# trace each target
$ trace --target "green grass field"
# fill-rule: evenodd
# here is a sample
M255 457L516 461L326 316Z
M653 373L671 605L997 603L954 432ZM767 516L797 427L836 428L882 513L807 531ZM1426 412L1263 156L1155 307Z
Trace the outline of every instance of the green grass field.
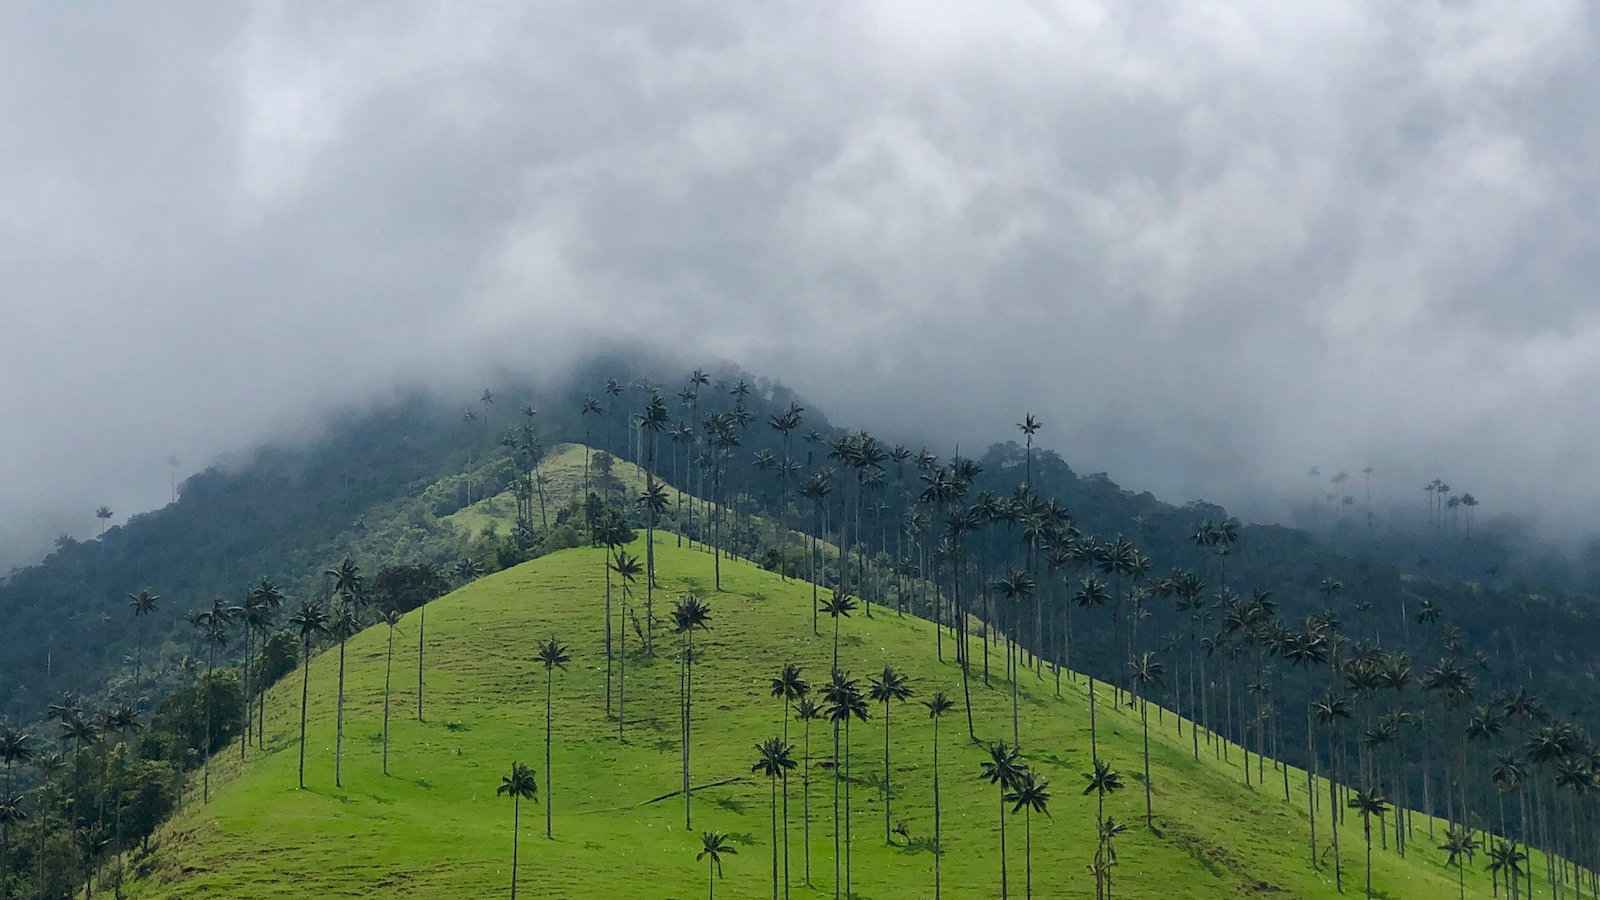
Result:
M604 712L602 553L588 548L557 553L480 580L428 605L427 721L415 719L417 611L396 629L390 776L380 769L386 627L369 628L349 643L344 789L334 788L333 753L337 652L323 652L312 661L306 791L295 789L299 674L277 685L268 698L268 749L240 767L236 745L213 763L211 803L201 806L195 787L189 806L163 829L130 894L136 897L500 896L509 889L513 805L494 791L515 759L538 772L540 803L522 808L521 894L530 897L698 897L706 895L707 867L695 861L701 829L728 832L737 843L716 896L768 897L771 874L769 785L750 772L756 741L780 732L779 708L768 687L783 662L799 662L814 686L827 677L832 632L812 636L811 588L739 562L723 563L723 592L711 592L711 557L658 534L659 618L685 589L698 588L713 607L712 630L696 639L692 830L684 828L684 808L679 788L676 639L658 632L654 660L629 639L625 739ZM1102 750L1129 786L1107 801L1107 812L1130 826L1118 843L1115 896L1128 898L1335 897L1331 859L1320 873L1309 867L1303 774L1291 772L1294 804L1283 803L1280 780L1247 789L1235 765L1191 756L1189 740L1150 710L1157 828L1144 828L1139 719L1102 701L1099 729ZM908 827L911 846L886 845L880 783L883 755L882 707L852 731L854 892L865 899L933 896L931 727L919 700L940 689L959 699L961 684L948 641L940 664L930 623L879 612L843 621L842 663L863 685L888 662L908 675L917 697L893 710L893 819ZM1029 765L1052 783L1051 817L1032 821L1034 892L1039 897L1091 898L1094 798L1080 795L1091 759L1085 685L1063 675L1063 697L1026 672L1022 679L1023 748ZM958 708L941 726L945 897L999 896L997 793L977 777L983 750L968 741ZM832 772L817 765L832 750L828 728L811 729L811 888L803 887L802 788L798 770L790 783L790 874L794 897L833 896ZM1379 896L1420 900L1456 897L1456 874L1426 835L1421 819L1407 859L1374 848L1374 886ZM543 778L545 674L533 660L537 642L554 634L571 647L573 663L555 679L554 785ZM1010 738L1009 684L973 680L979 737ZM1363 847L1359 818L1352 816L1342 832L1346 894L1361 895ZM1024 895L1023 822L1007 816L1011 895ZM1482 853L1467 873L1467 896L1491 896ZM544 804L554 801L554 840L544 838Z

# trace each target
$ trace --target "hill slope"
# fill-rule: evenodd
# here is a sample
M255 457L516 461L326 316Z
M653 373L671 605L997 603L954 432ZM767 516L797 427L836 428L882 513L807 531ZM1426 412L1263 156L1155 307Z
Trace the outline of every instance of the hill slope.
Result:
M511 803L494 792L513 759L539 772L541 806L522 809L522 891L540 897L699 897L705 890L706 868L694 860L701 828L730 832L739 845L717 890L724 897L764 897L770 890L769 787L750 773L755 741L778 732L778 709L767 688L783 661L800 662L814 685L827 673L832 634L811 635L811 589L743 563L724 564L723 592L710 592L711 557L658 538L658 617L683 590L700 587L713 608L712 630L697 639L694 719L694 832L685 832L681 798L668 796L679 786L675 638L658 634L657 657L647 661L629 640L626 742L604 713L602 553L588 548L559 552L478 581L428 605L427 722L415 721L415 658L419 612L404 617L396 632L390 777L381 773L381 729L387 628L370 628L349 642L344 790L332 786L336 651L318 654L311 666L306 791L295 789L299 676L279 683L268 698L270 750L239 768L236 748L216 760L211 804L193 804L163 830L133 897L405 896L466 897L497 895L509 882ZM1335 897L1330 866L1318 875L1308 866L1303 774L1291 773L1297 804L1284 804L1271 779L1259 793L1241 785L1236 770L1205 754L1195 763L1171 716L1150 712L1157 832L1142 828L1139 719L1102 702L1099 731L1102 752L1122 773L1130 788L1108 799L1107 813L1131 825L1119 842L1118 897L1211 898L1259 894L1302 898ZM914 847L887 847L877 785L883 758L882 707L852 731L854 889L863 898L932 896L931 726L915 702L893 709L894 820L907 824ZM1023 744L1030 765L1053 784L1052 818L1032 821L1034 885L1040 897L1092 897L1093 799L1079 794L1091 757L1084 685L1065 676L1059 701L1050 682L1023 674ZM998 896L997 793L976 778L982 751L967 741L958 708L943 725L944 888L950 897ZM932 625L879 612L872 621L856 616L842 623L841 662L863 682L889 662L908 675L919 700L940 689L960 698L960 670L936 660ZM802 788L798 770L790 785L791 875L797 897L832 894L831 774L816 764L831 750L827 729L812 728L811 859L815 892L802 888ZM1421 818L1408 858L1374 849L1374 885L1388 896L1420 900L1456 896L1455 873L1426 839ZM554 841L543 839L544 674L533 660L535 644L553 633L570 646L574 662L555 682ZM1009 738L1009 686L999 677L986 689L979 676L972 685L979 738ZM1352 816L1342 833L1347 893L1360 891L1362 843L1359 820ZM1022 822L1007 818L1011 886L1020 897L1024 874ZM1488 877L1468 870L1468 896L1490 896Z

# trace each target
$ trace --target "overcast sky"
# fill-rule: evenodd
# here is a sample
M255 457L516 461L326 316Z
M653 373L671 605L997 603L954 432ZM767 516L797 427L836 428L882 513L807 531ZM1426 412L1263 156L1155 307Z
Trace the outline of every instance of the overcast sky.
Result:
M1538 511L1547 523L1588 525L1600 493L1595 401L1600 384L1600 16L1592 2L822 2L232 3L20 3L0 4L0 498L0 559L26 553L63 528L87 536L101 501L127 513L165 500L168 454L190 469L330 407L412 381L473 383L493 363L562 365L597 335L638 336L784 379L845 424L925 422L976 443L1036 409L1071 463L1176 500L1207 496L1273 519L1310 491L1305 470L1377 467L1380 482L1421 509L1421 481L1440 474L1496 510Z

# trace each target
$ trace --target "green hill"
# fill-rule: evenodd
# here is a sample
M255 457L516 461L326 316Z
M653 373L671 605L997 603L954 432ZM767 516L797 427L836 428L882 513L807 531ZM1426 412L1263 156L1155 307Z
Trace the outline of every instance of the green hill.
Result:
M556 553L479 580L427 605L427 722L414 719L418 611L404 617L395 633L390 776L380 771L386 627L370 627L348 644L344 789L334 788L333 753L337 650L323 652L311 662L306 791L296 789L299 673L280 682L268 697L268 749L239 766L236 746L214 762L211 803L191 803L157 835L155 852L135 863L134 897L410 896L479 898L505 891L510 874L512 808L495 790L514 759L530 764L540 776L540 804L522 809L522 891L529 897L699 897L706 891L706 867L695 860L701 829L728 832L738 844L716 893L724 897L762 897L771 891L770 787L750 771L756 742L781 728L768 683L785 661L801 663L814 686L827 677L832 633L811 634L811 588L739 562L723 564L723 592L711 592L711 557L657 535L658 617L686 590L698 589L712 607L712 629L696 639L693 739L694 829L686 832L679 788L676 638L658 632L656 658L647 659L629 635L625 741L604 712L603 553L585 548ZM1294 804L1283 803L1280 780L1255 791L1242 785L1237 769L1204 753L1196 763L1171 714L1149 710L1156 829L1144 828L1139 719L1100 697L1100 752L1122 773L1129 788L1107 799L1107 813L1130 825L1117 845L1116 896L1150 898L1335 897L1331 858L1320 873L1309 868L1304 776L1293 770ZM918 898L932 895L932 729L919 700L940 689L960 699L960 669L936 658L933 625L880 612L871 621L858 615L842 622L841 664L864 684L888 662L909 676L916 697L892 710L894 821L904 823L912 841L886 846L879 786L883 757L882 707L851 731L854 889L861 898ZM1091 759L1085 685L1064 674L1060 700L1050 682L1025 672L1021 685L1024 751L1029 765L1052 784L1051 817L1032 821L1034 889L1040 897L1092 897L1093 799L1080 794ZM983 751L968 741L958 707L941 726L945 896L999 896L997 792L977 778ZM811 860L814 889L803 888L800 772L790 782L790 873L796 897L832 895L834 875L828 729L818 722L811 733ZM1382 896L1420 900L1457 896L1455 877L1419 817L1408 857L1373 848L1373 883ZM572 665L555 677L554 790L543 775L544 673L533 659L537 642L554 634L571 647ZM980 739L1010 738L1009 684L973 677L973 700ZM1347 894L1359 895L1364 847L1359 819L1352 815L1341 832ZM1007 817L1011 891L1022 897L1024 830L1020 817ZM1467 873L1467 896L1491 896L1482 854ZM543 837L544 804L554 795L554 841ZM800 756L798 724L789 733ZM1327 840L1325 809L1317 831Z

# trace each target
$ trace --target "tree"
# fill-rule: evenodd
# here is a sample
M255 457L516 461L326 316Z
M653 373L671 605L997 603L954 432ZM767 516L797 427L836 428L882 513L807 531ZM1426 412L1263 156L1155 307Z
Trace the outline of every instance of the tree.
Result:
M645 433L649 433L645 471L646 477L646 488L636 501L646 514L647 530L646 556L647 564L646 591L646 655L653 655L653 588L655 583L654 550L654 530L658 516L664 512L669 502L664 489L655 480L655 454L658 435L671 424L664 402L658 393L653 392L640 417L641 440Z
M691 801L690 762L692 726L692 683L694 657L693 638L694 630L709 630L710 606L691 592L681 598L674 610L674 627L683 640L680 673L680 703L682 786L685 802L685 829L691 828Z
M243 614L247 641L246 660L250 660L249 639L252 633L261 636L264 654L270 630L285 600L284 594L270 578L262 578L248 595ZM264 705L267 685L263 682L253 691L257 695L257 735L259 748L265 749L264 728ZM245 692L246 734L248 729L251 688L247 683Z
M1522 863L1527 860L1527 854L1518 849L1516 842L1509 842L1505 840L1496 840L1488 850L1490 861L1488 868L1496 878L1503 877L1508 889L1508 895L1512 900L1516 900L1520 883L1518 879L1522 873Z
M1032 446L1034 436L1042 427L1043 423L1030 412L1025 414L1024 420L1016 426L1025 437L1026 471L1026 484L1031 487L1033 483L1031 471Z
M858 608L850 594L841 587L835 589L832 596L822 603L821 610L832 618L834 631L833 640L833 668L838 669L838 652L840 619L848 616Z
M783 705L780 718L782 723L782 738L787 744L789 713L794 704L804 699L810 691L810 685L803 679L801 667L791 663L784 666L779 675L771 681L771 695L779 699ZM785 897L789 897L789 823L787 782L785 778L783 798L783 840Z
M1372 838L1371 818L1376 815L1382 828L1382 819L1389 807L1387 799L1375 788L1371 791L1356 789L1348 802L1349 808L1357 810L1361 813L1366 847L1366 897L1370 900L1372 896L1371 871L1371 860Z
M139 620L155 612L161 599L159 595L147 589L128 595L129 604L137 624ZM139 628L137 638L135 684L142 683L142 662L144 653L145 633L147 629Z
M633 584L642 571L638 558L630 555L625 550L617 549L613 560L609 565L609 571L616 573L622 581L622 597L619 606L620 617L624 625L619 630L620 644L617 655L619 668L618 689L618 733L619 741L624 740L625 706L626 639L628 615L628 602Z
M1148 694L1151 689L1162 682L1164 675L1164 666L1148 651L1130 663L1130 673L1139 690L1141 721L1143 736L1143 750L1145 793L1147 812L1147 827L1153 827L1153 813L1148 730Z
M1000 799L999 812L1000 874L1002 898L1008 897L1005 814L1006 795L1018 785L1027 769L1026 765L1021 761L1019 752L1013 747L1009 747L1002 741L989 746L989 759L981 764L980 778L997 787Z
M546 713L545 758L546 780L546 839L553 839L553 785L552 762L552 697L553 673L555 669L566 670L566 665L571 659L567 648L553 636L540 646L535 658L545 669L546 691Z
M524 798L536 803L538 788L534 774L527 766L519 762L514 762L509 774L502 776L501 782L496 792L496 796L511 796L514 805L513 858L511 881L511 898L515 900L517 888L518 857L520 832L520 801Z
M590 492L589 469L593 443L588 419L589 415L603 416L604 410L598 401L591 396L587 396L583 399L580 414L584 422L584 485L583 490L586 499Z
M383 726L383 774L388 775L389 737L391 678L395 628L401 617L397 610L391 609L384 612L384 621L388 628L388 635L385 676Z
M1093 770L1083 775L1088 783L1081 793L1086 796L1092 793L1097 796L1097 811L1096 822L1098 830L1102 829L1102 824L1111 822L1104 816L1104 801L1106 795L1121 790L1125 786L1119 773L1112 769L1107 761L1097 758L1093 762ZM1109 884L1109 869L1104 868L1114 863L1114 854L1110 853L1108 839L1105 833L1101 830L1096 857L1096 893L1098 897L1102 892L1102 885Z
M779 898L779 858L777 785L780 778L786 782L788 772L796 766L791 754L791 747L779 737L773 737L756 745L759 756L751 771L767 776L771 784L772 889L773 900Z
M1466 862L1471 861L1479 844L1466 825L1453 826L1447 830L1444 843L1439 848L1448 854L1446 865L1456 866L1458 870L1458 890L1461 900L1465 899L1464 876L1464 867Z
M203 803L209 803L209 763L213 750L213 705L210 690L215 662L216 650L226 645L228 638L227 627L238 611L236 607L227 607L221 597L216 597L209 608L196 613L192 618L195 627L199 630L208 649L205 688L201 693L204 700L206 717L203 780Z
M933 787L934 809L934 831L933 846L935 878L935 900L939 900L942 895L941 855L942 857L941 808L938 755L939 747L939 720L952 709L955 704L942 692L936 692L931 698L923 702L933 723Z
M849 725L852 718L863 721L868 719L868 708L856 682L835 668L823 693L827 702L826 713L833 727L834 739L834 829L835 855L835 896L839 898L842 887L843 896L850 896L850 820ZM843 831L841 836L839 798L841 783L844 791ZM843 732L844 752L841 765L840 744L841 728ZM840 878L841 849L841 837L843 849L843 879Z
M910 698L913 692L908 685L905 677L886 665L880 677L872 680L869 693L870 699L883 705L884 717L884 777L882 790L884 807L885 842L890 844L891 826L891 805L892 799L890 745L890 711L892 702L903 702Z
M1022 569L1014 569L995 583L997 589L1013 610L1013 626L1009 631L1007 643L1009 648L1014 644L1017 630L1015 623L1020 622L1022 609L1035 592L1036 584L1032 576ZM1020 723L1018 699L1018 683L1020 679L1014 671L1011 679L1012 683L1011 697L1012 705L1013 743L1020 748ZM1017 652L1020 657L1020 646Z
M822 709L808 697L802 697L795 706L795 717L803 723L803 751L802 772L803 794L803 839L804 861L804 883L809 886L811 882L809 826L810 822L809 791L809 773L810 769L809 736L811 723L823 717Z
M706 859L708 864L708 900L714 900L714 879L722 877L722 855L736 855L737 850L726 834L708 831L703 833L701 850L696 854L696 860Z
M339 644L339 658L336 703L335 780L336 787L342 787L342 751L344 691L346 668L346 647L348 640L362 629L355 604L348 599L342 598L334 607L329 624L329 631Z
M304 790L305 745L310 658L313 639L318 635L328 633L328 616L322 604L303 600L301 609L289 618L289 624L298 631L302 645L301 653L303 673L302 698L300 713L299 759L299 788Z
M1025 822L1025 855L1026 889L1025 896L1031 900L1031 813L1037 810L1049 818L1048 805L1050 798L1048 781L1036 778L1033 772L1024 769L1010 791L1003 798L1003 802L1013 803L1013 814L1019 811L1024 812Z
M1339 775L1338 758L1335 753L1337 732L1341 722L1350 718L1349 704L1345 698L1329 692L1311 707L1313 718L1325 730L1330 764L1329 785L1329 811L1330 831L1335 865L1336 889L1342 892L1342 865L1340 853L1340 837L1338 803L1338 779Z

